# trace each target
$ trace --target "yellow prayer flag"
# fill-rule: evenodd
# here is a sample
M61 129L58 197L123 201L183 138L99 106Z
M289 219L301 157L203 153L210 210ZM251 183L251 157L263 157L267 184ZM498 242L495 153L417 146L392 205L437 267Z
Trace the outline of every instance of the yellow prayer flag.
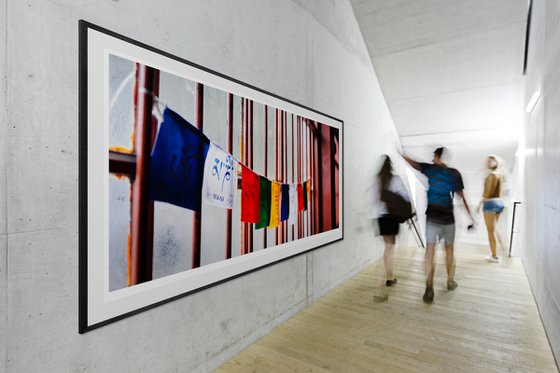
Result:
M270 219L269 228L276 227L279 225L280 219L280 210L281 204L280 206L281 190L281 183L275 182L273 181L271 184L271 198Z

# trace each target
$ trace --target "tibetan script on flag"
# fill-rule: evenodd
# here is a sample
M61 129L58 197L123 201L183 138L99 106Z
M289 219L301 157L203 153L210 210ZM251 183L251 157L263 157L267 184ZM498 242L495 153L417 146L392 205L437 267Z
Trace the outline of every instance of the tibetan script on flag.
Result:
M203 194L205 202L217 206L232 209L234 205L234 198L237 186L237 161L229 154L211 142L209 147L204 168Z

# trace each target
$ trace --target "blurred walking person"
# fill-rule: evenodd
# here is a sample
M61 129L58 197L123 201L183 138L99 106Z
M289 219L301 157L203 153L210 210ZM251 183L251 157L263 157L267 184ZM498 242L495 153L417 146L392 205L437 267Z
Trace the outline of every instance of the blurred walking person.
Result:
M453 290L458 286L454 278L455 273L454 250L455 228L455 221L453 209L453 199L455 194L459 195L473 223L473 218L463 192L464 187L461 174L458 170L449 167L441 161L445 149L441 147L434 151L433 163L423 163L412 160L409 156L403 155L404 159L413 167L428 177L429 187L427 194L428 202L426 213L427 218L426 229L426 237L427 245L425 257L426 283L426 289L422 299L427 303L432 303L434 298L433 283L435 268L434 260L436 243L443 239L446 253L447 285L447 290Z
M386 273L386 286L391 286L397 283L397 279L393 274L394 251L396 236L399 232L399 228L400 224L412 216L412 211L409 198L408 193L401 178L397 175L393 174L393 167L389 156L384 155L382 165L378 174L379 193L378 218L379 231L384 240L385 245L384 256L384 261Z
M499 233L496 228L500 215L504 209L504 204L501 198L503 179L499 169L499 160L494 156L488 156L486 160L486 165L488 172L484 182L484 187L483 196L476 211L479 212L482 205L485 224L487 229L488 237L491 253L486 259L492 263L498 263L499 259L496 250L496 238L503 250L504 248L503 242Z

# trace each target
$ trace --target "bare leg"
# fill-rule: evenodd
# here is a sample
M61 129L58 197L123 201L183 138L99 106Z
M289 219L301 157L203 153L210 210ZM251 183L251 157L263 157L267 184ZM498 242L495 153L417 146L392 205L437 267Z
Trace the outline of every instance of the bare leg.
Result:
M487 230L490 247L491 251L491 255L495 257L496 255L496 249L495 228L495 223L496 219L495 217L496 213L491 213L485 212L484 214L484 218Z
M434 257L435 255L435 248L436 244L434 243L428 243L427 246L425 256L425 265L426 279L427 277L426 283L428 288L432 288L433 286L433 280L435 269Z
M506 249L506 248L503 242L501 235L498 230L497 228L497 224L499 219L500 214L495 214L495 220L494 229L496 238L501 248L505 253Z
M393 256L395 240L395 236L393 235L391 236L383 236L384 242L385 242L384 261L386 272L386 276L387 280L394 280L393 271Z
M448 282L454 280L455 271L454 250L454 245L452 244L447 244L445 245L446 257L446 266L448 278Z

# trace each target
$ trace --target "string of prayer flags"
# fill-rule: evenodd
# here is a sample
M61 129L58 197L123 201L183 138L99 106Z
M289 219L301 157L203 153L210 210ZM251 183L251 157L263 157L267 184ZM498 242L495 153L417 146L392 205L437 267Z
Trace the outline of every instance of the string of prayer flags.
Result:
M270 215L271 193L271 181L263 176L259 176L260 184L260 210L259 221L254 228L258 229L263 228L268 226L270 222Z
M298 208L298 212L304 211L304 209L303 190L302 184L297 184L297 192Z
M280 221L284 221L288 220L289 216L289 209L290 205L289 194L290 185L286 184L282 184L281 189L281 212Z
M255 228L276 227L283 221L288 220L289 224L295 224L297 220L297 213L306 210L311 199L311 179L307 180L301 184L283 184L259 175L238 161L234 157L212 142L199 130L171 109L166 108L163 114L163 120L158 130L151 155L150 196L152 200L166 202L195 211L200 211L202 201L219 207L233 209L238 183L238 166L241 165L241 222L256 224Z
M234 199L237 187L237 162L232 155L224 151L217 145L210 143L204 168L203 191L204 201L215 206L232 209L234 205Z
M209 139L200 131L172 110L166 108L163 114L163 120L157 133L150 160L151 165L150 180L150 199L165 202L196 211L201 211L201 193L203 181L204 166L210 143Z
M295 184L290 184L289 187L289 212L288 223L291 224L295 224L297 221L298 204L298 200L297 185Z
M270 221L268 227L270 228L277 227L280 222L280 210L281 188L281 184L277 182L273 181L271 184L271 194L270 217Z
M241 221L248 223L259 223L260 211L260 180L258 175L242 164L241 181L241 199Z

